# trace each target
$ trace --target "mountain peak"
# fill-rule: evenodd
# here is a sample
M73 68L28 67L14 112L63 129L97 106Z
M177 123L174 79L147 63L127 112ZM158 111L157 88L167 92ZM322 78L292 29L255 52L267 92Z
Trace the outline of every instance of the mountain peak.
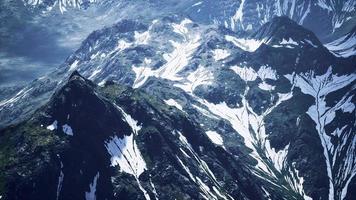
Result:
M282 16L280 17L275 17L270 21L266 23L257 31L251 35L252 38L262 40L266 40L269 44L278 43L282 42L284 40L288 41L291 40L297 42L306 41L313 46L321 46L321 43L317 37L313 33L286 16Z
M80 79L81 78L85 79L84 78L84 77L80 75L80 73L76 70L74 71L73 71L69 78L69 80L79 79L78 78Z

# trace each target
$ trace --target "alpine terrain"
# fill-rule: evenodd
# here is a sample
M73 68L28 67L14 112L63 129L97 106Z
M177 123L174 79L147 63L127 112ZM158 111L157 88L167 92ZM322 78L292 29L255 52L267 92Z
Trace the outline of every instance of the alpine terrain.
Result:
M81 199L168 200L173 199L300 200L352 200L356 198L356 1L324 1L274 0L266 1L244 0L200 1L186 0L182 1L68 0L23 0L21 8L48 22L65 21L59 30L64 30L74 23L88 23L77 19L57 18L69 14L96 15L98 21L103 20L103 26L93 25L97 29L81 39L80 44L60 65L25 85L0 89L0 199L56 199Z

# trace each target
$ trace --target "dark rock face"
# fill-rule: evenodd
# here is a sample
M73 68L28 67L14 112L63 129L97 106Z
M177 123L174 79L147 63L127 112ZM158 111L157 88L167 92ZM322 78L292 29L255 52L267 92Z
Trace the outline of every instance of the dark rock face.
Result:
M36 113L29 121L1 131L1 141L6 141L1 149L2 155L8 155L1 163L1 193L5 199L82 199L93 183L93 177L98 176L96 180L96 197L102 199L144 199L144 193L138 189L137 183L147 191L147 195L153 198L157 195L166 199L184 198L195 199L199 198L199 184L206 184L208 188L205 195L220 195L237 198L262 199L262 192L255 183L253 175L248 171L244 163L235 159L219 147L215 147L195 122L188 118L181 112L162 104L161 100L149 96L141 92L114 84L108 84L102 88L98 88L89 81L75 73L69 78L68 83L55 94L49 103L40 109ZM120 138L134 134L136 152L141 152L147 168L138 178L126 173L118 173L122 166L113 167L110 163L110 155L105 147L109 139L116 136ZM134 133L130 124L122 115L129 115L116 106L124 108L142 128L138 133ZM134 157L125 157L132 168L138 168L132 164ZM33 136L30 141L24 142L19 138ZM24 150L13 156L15 147ZM38 144L38 146L28 149L27 145ZM65 130L65 125L70 125L71 131ZM55 120L55 127L50 128L45 126L53 124ZM5 159L17 159L8 163ZM228 180L221 186L220 180ZM24 169L23 162L30 166ZM31 165L41 166L39 167L30 168ZM21 174L21 170L26 170L25 174ZM127 143L127 148L133 148ZM214 191L213 186L219 193ZM198 180L203 182L194 182Z
M354 191L356 163L353 151L355 143L355 78L354 56L347 58L336 57L325 48L314 34L286 17L275 18L245 39L224 27L204 25L176 16L171 16L145 23L132 20L124 20L112 26L92 33L61 67L43 80L34 81L25 92L1 107L0 117L11 123L17 117L9 118L7 113L14 113L18 116L29 116L23 123L1 130L0 138L2 155L11 155L1 157L0 194L7 198L21 198L24 194L35 198L52 199L81 199L95 196L99 199L206 199L341 199L351 198ZM21 162L29 166L29 174L22 175ZM35 185L46 185L51 190L40 190ZM46 170L53 172L51 176L44 176ZM39 160L40 168L31 168ZM13 188L19 183L18 189Z

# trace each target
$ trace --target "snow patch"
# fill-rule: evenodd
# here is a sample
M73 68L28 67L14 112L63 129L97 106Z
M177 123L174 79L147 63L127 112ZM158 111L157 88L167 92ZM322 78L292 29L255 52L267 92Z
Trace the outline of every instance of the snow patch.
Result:
M279 43L282 45L293 45L298 46L298 42L295 41L291 38L290 38L287 40L283 38L281 42Z
M256 80L258 75L255 71L255 70L250 67L245 67L233 66L229 68L234 71L234 72L240 76L240 78L244 80L245 81L252 81Z
M47 129L51 131L55 130L56 128L57 130L57 125L58 123L56 119L51 125L47 126Z
M72 136L74 135L72 129L69 125L66 124L62 126L62 129L65 134Z
M16 102L22 98L23 98L28 95L28 93L33 89L31 88L24 88L17 93L12 98L8 99L6 99L0 102L0 112L3 108L3 106L9 105L11 106Z
M125 121L129 124L132 129L132 133L129 136L125 135L121 139L116 135L110 138L110 140L105 142L105 146L111 156L111 165L114 166L120 165L120 172L124 172L133 175L138 183L139 189L143 192L146 199L150 199L148 194L146 190L142 186L139 180L139 176L147 169L146 164L133 137L138 134L138 133L141 128L136 120L135 120L121 108L116 105L118 109L123 115Z
M272 86L266 83L267 82L261 82L263 83L259 83L258 87L263 90L268 91L270 91L275 89L275 86Z
M256 51L264 41L262 40L249 39L243 38L237 38L233 36L227 35L226 34L225 39L230 42L231 42L236 46L240 48L245 51L252 52Z
M63 168L63 164L61 160L60 163L61 169L60 174L58 178L58 181L56 195L56 200L60 199L59 198L62 187L64 177Z
M129 136L124 135L122 139L116 136L112 137L109 141L105 142L105 147L107 148L108 152L111 156L111 166L115 166L119 165L120 167L120 172L125 172L129 174L131 174L137 177L143 173L146 168L146 164L143 158L133 137L133 133Z
M198 69L193 72L190 73L185 80L180 82L181 83L174 84L175 87L178 87L182 89L188 93L192 93L191 94L194 92L195 88L201 85L209 85L213 84L214 76L212 72L207 68L202 66L203 65L199 65Z
M96 193L97 181L99 177L99 173L98 171L94 178L92 183L88 186L90 187L89 192L85 192L85 199L88 200L96 200Z
M213 51L213 56L215 60L215 61L219 61L224 59L228 57L229 55L230 57L230 52L228 50L222 49L216 49L214 50Z
M118 44L115 50L113 51L118 51L120 52L130 47L131 47L132 43L127 42L124 40L120 40L119 39Z
M70 65L69 70L69 71L73 71L78 67L79 61L80 60L76 60Z
M303 40L315 48L318 48L318 46L316 45L311 41L307 39Z
M165 103L170 106L173 106L182 111L183 111L183 108L178 102L173 99L167 99L169 100L164 100Z
M231 26L232 30L236 30L235 25L235 24L239 22L239 23L242 27L243 29L243 11L244 5L246 0L242 0L240 3L240 4L234 15L232 16L230 20L231 22Z
M102 68L98 68L100 69L95 69L92 73L88 78L89 79L91 79L92 80L96 75L102 71Z
M199 2L198 2L192 5L192 7L195 7L202 4L204 2L201 1Z
M223 146L223 139L220 134L219 134L215 131L207 131L206 134L213 143L219 145L219 146Z
M335 55L339 57L349 57L355 55L356 55L356 34L353 35L348 37L348 35L346 35L336 40L325 45L324 46L331 52Z
M170 40L170 42L174 49L172 52L164 54L163 57L165 59L166 63L157 70L153 70L147 66L133 67L133 71L135 72L136 76L133 86L135 88L141 87L150 76L154 76L158 78L166 79L174 81L178 81L184 79L177 74L183 70L185 66L187 66L193 54L196 50L200 44L200 34L191 32L190 33L186 25L192 23L189 19L185 19L179 24L172 24L173 31L181 35L184 39L182 43ZM146 63L143 64L146 65Z
M135 43L138 44L148 44L149 38L150 40L150 35L149 31L147 31L140 33L136 31L134 33Z

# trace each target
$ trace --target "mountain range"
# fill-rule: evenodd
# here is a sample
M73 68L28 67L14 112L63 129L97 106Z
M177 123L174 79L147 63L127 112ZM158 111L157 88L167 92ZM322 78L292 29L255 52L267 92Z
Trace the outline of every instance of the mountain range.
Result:
M177 9L178 14L123 19L111 25L92 32L64 62L50 73L33 81L23 88L2 94L0 108L0 199L252 199L306 199L351 200L356 194L355 86L356 82L355 27L342 34L340 29L353 21L355 1L268 1L264 3L246 0L239 3L208 1L183 1L179 3L155 1L144 2L159 9ZM52 12L60 4L60 12L70 12L71 7L87 9L97 4L111 6L115 1L100 2L80 1L28 1L27 6ZM328 17L321 19L329 27L321 32L306 27L320 28L308 23L329 8ZM332 34L335 40L324 45L319 38L326 41ZM271 11L289 16L276 16ZM343 12L336 12L342 4Z

